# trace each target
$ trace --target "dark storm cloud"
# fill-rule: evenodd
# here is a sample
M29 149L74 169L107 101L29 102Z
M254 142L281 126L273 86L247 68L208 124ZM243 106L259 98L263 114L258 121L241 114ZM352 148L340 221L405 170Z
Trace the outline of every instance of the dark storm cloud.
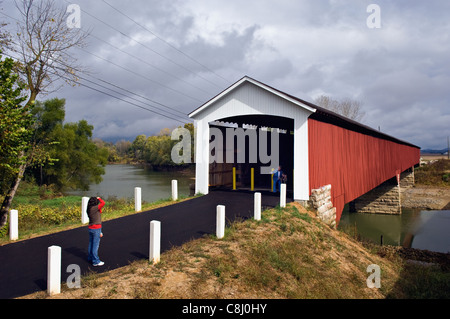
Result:
M247 75L306 100L313 101L319 94L328 94L335 98L350 97L364 102L364 123L425 148L443 148L449 131L450 114L449 107L450 62L448 58L450 43L449 3L440 1L287 1L225 1L213 0L131 1L105 0L121 12L115 10L102 1L79 0L82 28L92 33L85 51L74 50L74 54L93 76L116 85L112 87L91 77L87 78L115 90L111 91L81 80L81 83L133 102L138 103L120 95L120 87L187 114L243 76ZM152 135L166 127L173 128L181 123L131 105L82 86L65 87L51 96L66 97L67 121L77 121L84 118L95 126L95 136L105 139L131 139L140 134ZM365 10L370 3L377 3L381 9L381 29L369 29L365 23L369 13ZM17 17L12 1L3 2L3 12ZM174 111L145 100L145 102L173 113ZM161 111L146 104L138 104L155 111ZM62 7L71 2L60 0ZM124 13L135 21L125 18Z

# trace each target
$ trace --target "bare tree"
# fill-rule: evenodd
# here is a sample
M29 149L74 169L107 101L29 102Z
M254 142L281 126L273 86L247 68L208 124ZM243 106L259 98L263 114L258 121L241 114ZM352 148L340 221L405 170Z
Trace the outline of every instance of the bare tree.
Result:
M77 82L77 74L81 71L81 67L72 53L70 49L76 47L83 47L88 33L83 32L80 28L69 28L67 24L68 14L64 7L58 7L53 0L44 0L40 1L28 0L21 0L16 6L20 12L22 17L22 22L18 25L17 40L18 46L17 50L21 57L21 72L24 81L28 86L30 95L27 105L34 102L38 94L43 93L50 93L58 89L61 85L54 87L55 83L62 79L72 84Z
M53 0L21 0L15 3L23 19L18 24L17 38L13 39L15 45L10 45L8 49L19 55L18 70L29 91L28 101L23 108L22 112L30 112L38 95L51 92L57 89L54 85L62 79L70 83L76 83L78 73L82 68L77 64L77 60L71 52L71 48L84 46L88 34L76 28L68 28L67 19L69 15L64 7L58 7ZM27 148L22 150L18 155L22 163L18 169L18 173L11 181L11 186L2 203L0 210L0 226L5 225L7 215L26 168L40 156L47 157L43 154L41 145L30 144Z
M315 104L322 107L351 119L357 121L361 121L365 114L365 113L362 109L363 102L357 100L353 100L349 98L346 98L340 101L331 98L325 95L322 95L315 99Z
M132 144L130 141L123 140L120 140L115 143L115 147L118 153L123 156L124 154L125 156L130 149Z
M4 23L0 23L0 49L1 51L3 48L8 46L10 41L10 37L8 33L2 30L1 29L2 28L7 25Z
M0 22L0 51L3 51L3 49L8 47L10 43L11 39L11 37L9 33L3 29L7 24L3 22ZM0 1L0 6L2 5L3 1ZM0 7L0 11L4 9Z

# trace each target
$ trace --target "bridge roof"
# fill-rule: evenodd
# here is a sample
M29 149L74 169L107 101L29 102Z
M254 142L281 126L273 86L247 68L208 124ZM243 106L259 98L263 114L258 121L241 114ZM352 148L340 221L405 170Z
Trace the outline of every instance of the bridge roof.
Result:
M312 112L309 118L335 125L357 132L397 143L414 147L420 149L420 147L394 137L375 129L329 110L279 90L248 76L244 76L244 77L190 113L189 117L194 118L201 112L212 104L244 83L249 82L262 88L276 95Z

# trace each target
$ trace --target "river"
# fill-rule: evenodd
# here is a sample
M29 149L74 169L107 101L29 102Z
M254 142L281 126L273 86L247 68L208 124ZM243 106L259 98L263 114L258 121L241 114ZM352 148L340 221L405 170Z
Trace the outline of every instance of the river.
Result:
M349 213L346 204L338 227L356 227L359 235L376 243L380 243L381 236L383 236L383 244L394 245L403 245L409 247L447 253L450 252L450 210L434 211L423 211L403 208L401 215L370 214L358 213ZM193 176L187 176L178 172L158 172L134 165L106 165L103 180L100 184L92 184L89 191L76 191L70 192L71 195L88 196L100 196L106 199L112 197L134 199L134 187L142 187L142 201L151 202L161 199L168 199L171 195L171 180L176 179L178 183L178 196L189 195L189 184L194 182Z
M401 215L372 214L364 213L349 213L346 205L341 218L338 228L347 227L356 227L358 233L361 237L377 243L381 243L381 236L383 236L383 244L402 246L439 252L446 253L450 252L450 210L436 210L430 211L415 209L409 209L403 208Z
M100 184L91 184L89 191L71 191L69 195L88 196L99 196L107 199L110 197L134 199L134 187L141 187L142 196L142 200L148 202L153 202L160 199L166 199L171 197L171 181L175 178L178 182L178 196L189 196L189 184L194 182L193 176L187 176L178 172L159 172L150 170L139 166L122 164L117 164L113 165L106 165L103 180Z

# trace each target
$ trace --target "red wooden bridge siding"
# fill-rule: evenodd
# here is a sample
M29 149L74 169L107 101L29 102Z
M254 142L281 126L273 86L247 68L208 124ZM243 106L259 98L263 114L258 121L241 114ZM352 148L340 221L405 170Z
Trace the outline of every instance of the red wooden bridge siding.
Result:
M404 171L420 162L420 148L407 145L353 131L331 124L309 118L308 123L309 155L309 186L311 190L328 184L332 184L332 201L336 209L336 221L338 225L345 204L364 194L392 177L396 176L396 171Z

